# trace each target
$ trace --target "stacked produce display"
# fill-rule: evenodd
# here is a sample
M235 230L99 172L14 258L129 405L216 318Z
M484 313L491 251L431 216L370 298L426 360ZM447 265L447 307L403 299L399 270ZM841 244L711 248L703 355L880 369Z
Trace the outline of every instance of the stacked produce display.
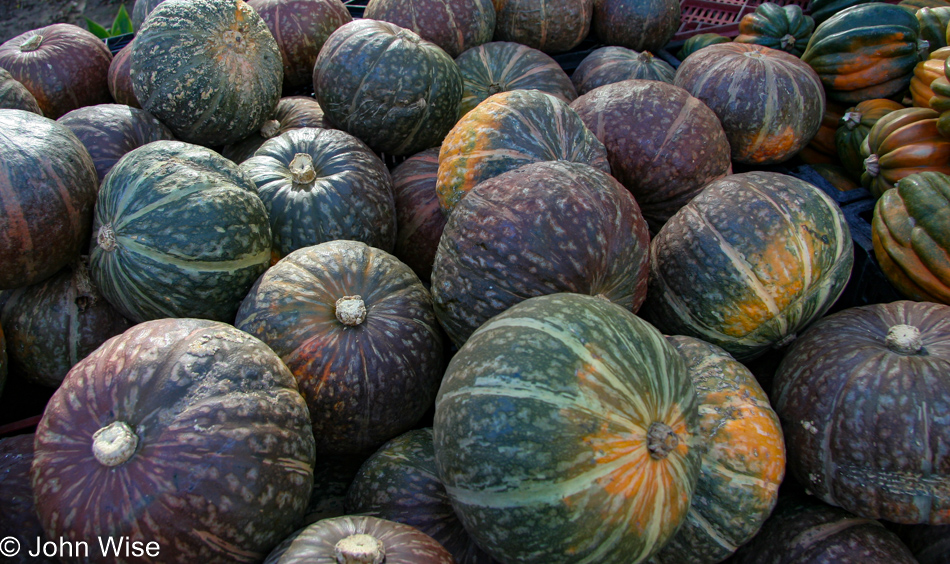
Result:
M689 0L377 0L358 5L337 0L136 0L125 45L113 49L88 29L62 23L25 31L0 45L0 557L14 562L399 563L937 563L950 561L950 31L950 3L942 0L755 2L722 34L686 29Z

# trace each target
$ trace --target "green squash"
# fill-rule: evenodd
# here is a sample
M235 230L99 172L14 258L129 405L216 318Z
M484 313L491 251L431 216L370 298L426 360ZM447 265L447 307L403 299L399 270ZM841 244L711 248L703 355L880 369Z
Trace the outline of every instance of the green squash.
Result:
M947 30L950 23L950 5L938 7L925 7L917 10L916 16L920 24L920 38L928 42L928 53L932 53L938 49L948 45L947 38Z
M730 42L731 39L722 35L714 33L704 33L694 35L686 40L680 50L676 53L676 57L681 61L686 59L692 53L707 46L717 44Z
M855 106L848 109L841 119L835 133L835 148L842 165L852 178L859 181L864 170L864 161L866 157L861 154L861 147L871 129L880 119L891 112L904 108L903 104L887 99L874 99L864 101Z
M815 21L809 16L804 14L801 7L797 5L782 6L769 2L757 6L755 11L744 16L739 23L739 34L733 41L741 43L752 43L784 51L797 56L801 56L815 28Z

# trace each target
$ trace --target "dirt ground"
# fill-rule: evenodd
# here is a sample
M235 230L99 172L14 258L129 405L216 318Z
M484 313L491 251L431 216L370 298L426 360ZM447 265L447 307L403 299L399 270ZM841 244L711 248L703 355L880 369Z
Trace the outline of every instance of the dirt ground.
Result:
M125 4L126 10L131 14L135 0L0 0L0 44L24 32L51 24L64 22L86 27L85 16L109 28L121 4Z

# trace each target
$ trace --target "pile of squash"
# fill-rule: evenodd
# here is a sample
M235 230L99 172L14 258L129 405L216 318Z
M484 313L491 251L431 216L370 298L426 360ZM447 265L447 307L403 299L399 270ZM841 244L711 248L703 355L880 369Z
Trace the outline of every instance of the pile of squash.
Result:
M13 561L448 563L946 562L950 497L950 2L814 0L806 7L763 3L741 20L735 38L702 33L679 45L669 43L682 19L679 0L371 0L357 19L340 0L136 0L134 40L115 55L93 33L65 23L28 31L0 45L0 391L8 375L52 390L34 433L0 438L0 538ZM873 248L881 272L905 299L888 303L845 303L855 252L849 220L833 195L847 190L873 205ZM593 43L571 73L557 58ZM803 162L823 176L820 186L791 173Z

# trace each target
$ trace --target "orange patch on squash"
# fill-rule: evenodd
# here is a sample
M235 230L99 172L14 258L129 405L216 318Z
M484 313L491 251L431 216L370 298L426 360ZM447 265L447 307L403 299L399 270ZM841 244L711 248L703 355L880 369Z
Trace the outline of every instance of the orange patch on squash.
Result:
M787 125L779 131L766 136L759 144L753 144L747 154L740 156L743 160L756 163L767 162L773 162L777 159L784 159L799 149L803 141L797 132L791 125Z

